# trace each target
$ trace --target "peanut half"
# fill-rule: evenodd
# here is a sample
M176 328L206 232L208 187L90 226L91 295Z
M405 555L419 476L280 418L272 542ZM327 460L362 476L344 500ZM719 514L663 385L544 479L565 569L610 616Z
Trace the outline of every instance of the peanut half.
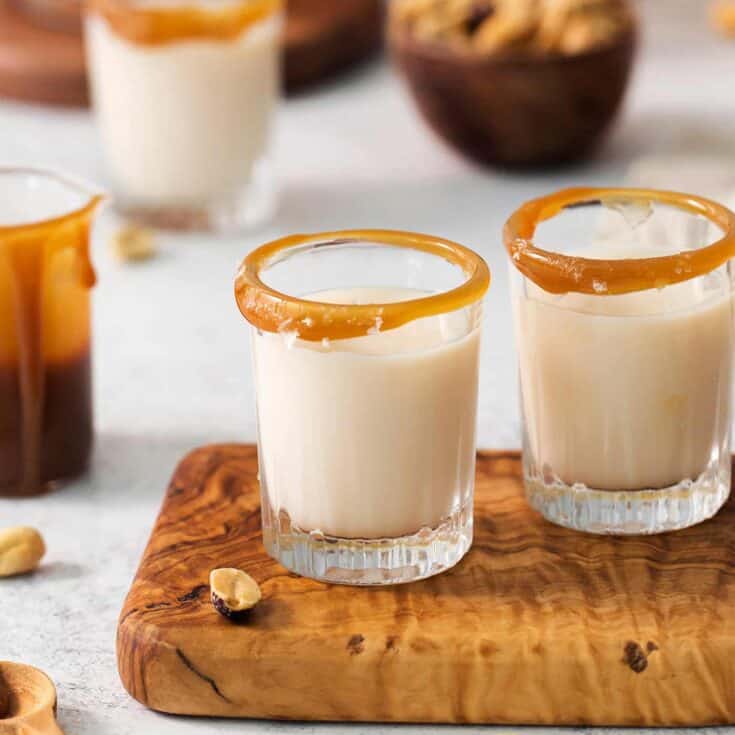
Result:
M119 262L136 262L143 261L153 258L156 253L156 247L153 232L146 228L133 224L125 224L114 235L112 241L112 251Z
M212 604L220 614L235 621L244 619L248 613L261 599L261 591L256 581L242 570L231 568L214 569L210 574L210 583Z
M36 529L29 527L14 527L0 530L0 577L8 577L27 573L34 570L40 562L46 551L45 545L42 537Z

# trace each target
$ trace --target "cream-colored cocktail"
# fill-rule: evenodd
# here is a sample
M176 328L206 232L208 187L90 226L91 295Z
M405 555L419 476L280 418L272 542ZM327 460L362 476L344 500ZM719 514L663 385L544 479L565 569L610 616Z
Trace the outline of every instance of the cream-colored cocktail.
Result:
M479 328L468 325L462 311L415 321L396 329L323 345L276 334L254 334L252 344L257 392L261 462L261 480L299 529L335 537L373 539L405 536L436 527L460 510L471 513L479 353ZM386 303L424 297L428 294L407 289L354 288L317 293L307 297L323 302L347 304Z
M169 226L227 228L252 223L273 208L268 153L279 88L280 3L275 0L223 0L219 2L175 2L132 0L92 0L86 15L86 42L94 104L108 168L121 207L145 219Z
M264 541L269 552L286 566L302 574L344 583L369 584L404 582L435 574L457 563L471 544L481 300L489 278L481 258L454 244L423 236L378 231L287 239L261 249L249 257L236 281L239 308L254 327L251 340L256 387ZM259 277L270 269L275 273L272 285Z
M707 233L708 216L719 225L719 237L729 229L729 211L694 199L689 216L698 227L683 227L676 194L662 201L671 210L648 222L649 213L628 223L618 212L618 197L656 204L658 193L565 192L541 201L539 219L549 211L556 217L567 205L589 203L600 211L598 232L589 232L590 244L555 253L537 248L530 231L517 218L510 228L518 228L508 240L512 257L513 302L519 359L523 414L526 483L531 503L552 520L583 530L620 533L648 533L687 526L715 513L729 493L729 440L732 388L732 353L735 342L731 278L726 255L708 262L708 243L691 242L689 250L670 240L678 234Z

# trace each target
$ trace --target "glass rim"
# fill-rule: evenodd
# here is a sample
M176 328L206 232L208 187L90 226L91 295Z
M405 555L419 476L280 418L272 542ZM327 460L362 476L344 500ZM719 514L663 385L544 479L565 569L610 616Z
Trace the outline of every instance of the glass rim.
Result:
M507 253L516 269L545 291L555 294L578 293L593 295L617 295L665 287L704 275L723 265L735 256L735 213L715 201L695 195L672 191L638 188L577 187L566 189L526 202L509 217L502 232ZM655 257L616 259L589 258L559 253L538 247L533 241L537 226L542 222L551 219L569 207L621 202L622 201L656 203L669 205L691 214L704 217L722 230L722 238L701 248ZM607 286L603 292L598 289L601 282Z
M424 234L400 231L375 229L371 230L349 230L288 236L258 247L243 260L235 279L235 296L240 312L249 323L261 331L274 332L295 331L300 339L311 341L364 337L378 326L381 331L391 330L418 319L447 313L475 304L483 298L490 285L490 270L481 256L468 248L446 239ZM459 286L442 292L405 301L357 305L328 303L308 300L284 293L265 284L260 277L261 272L279 261L285 253L310 246L342 245L355 242L369 246L387 246L420 251L440 258L461 268L466 278Z
M274 16L284 9L284 0L233 0L232 5L213 9L182 0L178 5L142 5L132 0L87 0L86 13L96 13L106 20L116 33L131 42L144 45L159 45L188 40L230 41L239 37L245 30L258 23Z
M77 219L90 216L99 205L107 199L106 195L95 191L91 186L76 178L50 169L39 168L31 166L0 166L0 179L13 176L26 177L37 177L49 180L54 180L63 185L66 189L75 191L84 197L85 203L62 214L52 217L41 218L15 224L0 224L0 236L4 236L26 232L39 228L55 227L63 225Z

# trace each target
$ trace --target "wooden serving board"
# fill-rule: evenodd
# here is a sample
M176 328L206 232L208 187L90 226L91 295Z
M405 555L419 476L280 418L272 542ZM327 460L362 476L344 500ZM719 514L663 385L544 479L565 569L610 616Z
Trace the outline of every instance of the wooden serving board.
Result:
M155 528L119 620L117 651L121 679L132 696L152 709L179 714L311 720L649 726L735 724L735 502L730 502L714 520L688 530L655 537L623 538L587 536L550 525L529 509L524 501L517 453L480 453L477 467L475 546L454 570L422 582L387 588L336 587L292 575L264 554L260 540L256 450L250 446L222 445L198 449L184 459L174 474ZM216 614L209 601L208 574L216 566L242 567L261 583L264 598L247 623L236 625Z

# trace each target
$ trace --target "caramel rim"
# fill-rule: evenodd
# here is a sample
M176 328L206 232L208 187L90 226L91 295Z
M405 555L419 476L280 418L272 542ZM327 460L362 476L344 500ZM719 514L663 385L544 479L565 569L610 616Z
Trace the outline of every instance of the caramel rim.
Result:
M235 280L235 295L241 314L257 329L268 332L296 332L299 338L310 341L346 339L363 336L376 329L382 331L394 329L417 319L455 311L482 300L490 284L490 273L487 265L481 257L467 248L451 241L428 235L386 230L354 230L289 236L259 247L245 258ZM288 256L307 249L345 244L386 245L429 253L460 267L468 279L456 288L437 294L401 302L359 305L331 304L302 299L273 290L260 279L260 272Z
M573 292L600 296L599 283L606 284L605 295L618 295L668 286L707 274L735 257L735 214L724 206L706 198L677 192L627 188L571 188L525 203L511 216L504 227L504 243L514 266L524 275L547 292L561 294ZM614 260L585 258L547 251L534 245L533 238L539 223L550 219L569 207L590 204L613 204L626 201L667 204L696 215L703 216L723 230L723 238L703 248L659 257Z
M94 194L84 184L51 171L29 167L17 168L0 167L0 179L10 176L33 176L45 179L54 179L66 187L76 191L86 198L86 203L79 207L56 217L34 220L12 225L0 225L0 244L5 240L11 240L16 237L30 235L42 235L44 231L49 232L68 225L77 224L81 226L87 226L95 210L107 197L102 194ZM85 245L83 273L83 281L87 287L92 287L96 280L95 274L88 257L87 249Z
M188 5L185 0L177 7L153 6L142 7L129 0L87 0L87 8L101 15L118 35L134 43L145 45L160 45L190 39L225 41L234 40L248 28L280 11L283 6L283 0L240 0L232 5L214 9L197 6L192 0Z

